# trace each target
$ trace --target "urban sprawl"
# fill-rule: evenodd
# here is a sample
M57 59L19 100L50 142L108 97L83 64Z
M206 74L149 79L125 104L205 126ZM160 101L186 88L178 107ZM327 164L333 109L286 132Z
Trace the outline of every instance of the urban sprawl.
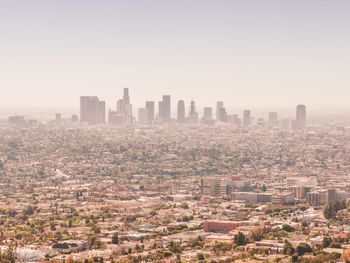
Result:
M13 115L0 123L0 262L192 262L226 263L233 262L350 262L350 218L349 214L350 186L350 128L338 123L308 125L305 105L297 105L295 120L280 119L276 111L268 113L266 119L252 117L250 110L244 110L242 116L228 114L223 102L217 102L214 118L212 108L205 107L200 119L193 100L187 115L184 100L178 101L176 114L171 114L171 96L164 95L156 113L154 101L147 101L144 108L138 109L138 119L134 117L128 89L124 88L124 97L117 101L116 109L106 111L105 103L94 96L80 96L80 114L65 118L58 113L48 122Z

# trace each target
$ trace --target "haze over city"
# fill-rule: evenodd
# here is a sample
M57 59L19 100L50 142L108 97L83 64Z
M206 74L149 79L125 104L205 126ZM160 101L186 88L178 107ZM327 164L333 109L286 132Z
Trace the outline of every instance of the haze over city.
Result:
M195 263L350 263L350 51L350 1L302 0L113 0L0 0L0 263Z
M198 0L186 1L106 1L77 0L73 1L1 1L0 16L1 53L0 69L1 73L0 86L3 91L0 100L0 107L76 107L80 95L97 95L107 102L107 107L114 106L116 97L120 97L122 88L127 87L131 88L134 106L142 106L145 100L156 100L164 94L171 94L175 101L182 99L189 103L193 97L200 107L215 105L215 101L225 100L229 107L264 106L279 106L292 108L299 103L319 106L326 105L338 108L347 108L350 95L350 81L348 72L350 67L349 1L326 1L322 0L296 1L227 1L223 0L215 1Z

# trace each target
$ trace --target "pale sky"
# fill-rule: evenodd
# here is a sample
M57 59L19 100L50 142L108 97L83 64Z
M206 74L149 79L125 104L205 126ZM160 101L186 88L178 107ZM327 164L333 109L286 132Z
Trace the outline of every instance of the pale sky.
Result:
M122 96L122 87L129 87L132 104L143 105L145 100L159 101L163 93L172 95L174 105L177 99L184 99L188 103L193 97L199 105L214 106L217 100L223 100L227 106L236 105L270 105L323 104L348 106L350 97L350 1L344 0L148 0L0 0L0 107L33 106L57 106L78 107L80 95L96 95L110 107Z

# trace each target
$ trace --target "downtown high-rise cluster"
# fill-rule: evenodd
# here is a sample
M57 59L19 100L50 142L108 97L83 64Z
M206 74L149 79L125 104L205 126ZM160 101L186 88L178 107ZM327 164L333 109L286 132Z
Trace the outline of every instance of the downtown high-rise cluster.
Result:
M155 101L146 101L144 107L138 109L138 115L137 122L134 116L128 88L124 88L124 93L122 98L117 101L115 109L108 109L107 122L113 125L128 127L135 124L140 125L149 125L156 124L177 123L182 124L186 123L195 124L200 123L208 125L212 125L216 122L229 123L244 127L248 127L252 125L253 121L250 110L247 109L243 110L242 119L236 114L228 114L223 101L218 101L216 105L216 118L213 117L213 108L204 106L202 118L199 120L199 115L196 110L196 106L193 100L190 102L188 114L186 116L186 106L184 100L178 100L177 105L176 118L172 118L171 109L171 95L163 95L162 100L158 102L158 111L156 115ZM82 96L80 99L80 123L89 125L104 124L106 121L106 114L105 102L100 100L95 96ZM268 121L265 123L263 119L256 119L254 124L261 125L267 124L268 126L273 127L279 126L283 128L291 128L299 130L305 129L306 125L306 109L305 105L297 105L296 112L296 119L291 122L287 119L278 120L278 116L277 112L269 112L268 117Z

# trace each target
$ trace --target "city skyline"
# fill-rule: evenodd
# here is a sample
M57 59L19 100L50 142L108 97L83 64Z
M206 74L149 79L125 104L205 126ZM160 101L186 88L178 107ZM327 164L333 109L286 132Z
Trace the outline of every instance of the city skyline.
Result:
M22 1L3 2L0 11L0 32L4 37L2 44L0 68L2 75L0 87L5 90L0 99L0 107L37 106L54 106L75 107L76 98L83 94L92 95L98 93L101 99L106 101L120 95L118 90L126 86L133 89L135 105L143 105L144 100L170 93L177 99L200 101L204 107L212 101L228 100L233 105L281 106L298 104L348 106L347 99L350 95L348 71L350 58L349 46L350 42L349 33L350 20L348 13L350 6L349 1L305 1L301 2L259 1L248 2L244 1L150 1L146 3L139 1L81 1Z
M197 110L196 103L192 98L186 115L186 106L184 100L178 100L175 112L173 112L171 95L163 95L160 101L158 99L158 108L155 107L157 101L145 101L144 107L134 107L132 103L132 99L129 95L129 88L123 88L123 98L117 100L114 107L106 109L106 101L100 100L98 96L80 96L80 112L79 116L75 114L70 115L70 122L76 124L80 118L80 125L85 127L92 125L110 124L122 127L131 127L139 125L163 125L168 123L189 124L196 124L212 125L216 123L223 123L232 124L237 127L249 128L256 125L262 127L279 127L283 129L288 129L305 130L307 123L306 105L300 104L296 105L296 113L295 118L287 117L283 115L279 115L276 111L268 112L267 116L251 115L251 110L247 108L243 109L242 114L234 114L226 109L223 101L217 101L215 110L216 118L213 118L213 107L203 107L201 115ZM10 123L22 125L37 123L38 119L32 118L28 119L25 115L11 114L8 118ZM68 120L67 117L62 118L62 112L55 112L55 121L57 125L61 125Z
M216 120L212 114L213 110L212 107L204 107L202 116L197 111L196 106L196 102L192 99L189 106L188 114L186 117L186 108L184 100L178 100L175 113L172 113L172 108L171 95L163 95L161 100L158 101L158 109L155 108L155 101L145 101L145 107L138 107L137 114L134 115L135 108L131 102L129 94L129 88L123 88L123 98L116 101L116 108L109 108L107 120L106 113L105 101L100 101L97 96L80 96L80 122L82 126L91 125L110 124L122 127L131 127L135 125L161 125L169 123L188 124L196 124L213 125L215 122L232 124L238 127L248 128L254 125L270 127L279 127L283 129L288 129L305 130L307 126L307 121L306 106L302 104L297 104L295 118L286 118L282 115L281 119L278 118L278 112L269 112L267 118L259 116L251 116L251 109L244 108L241 119L239 114L233 114L227 111L223 101L217 101L216 106ZM24 116L9 116L9 120L17 120L23 124ZM56 113L56 124L62 124L62 117L61 113ZM76 121L76 115L71 116L72 123Z
M162 262L174 263L205 262L215 263L318 262L350 262L350 15L350 0L305 0L301 1L261 0L51 0L0 0L0 91L0 247L0 262L125 263Z

